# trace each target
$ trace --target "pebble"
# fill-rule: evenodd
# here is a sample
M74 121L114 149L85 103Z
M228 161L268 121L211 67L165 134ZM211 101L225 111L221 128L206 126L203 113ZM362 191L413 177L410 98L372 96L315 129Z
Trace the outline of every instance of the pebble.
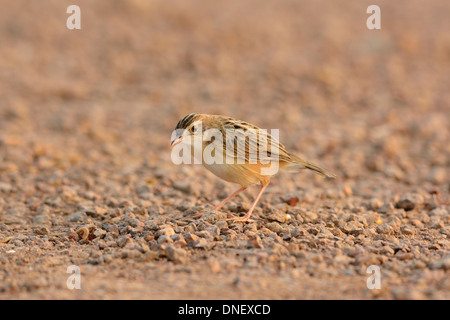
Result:
M376 227L376 229L377 233L382 234L391 234L393 231L392 227L385 224L382 224Z
M439 269L446 270L446 271L450 270L450 255L448 255L444 257L443 258L436 261L431 262L430 264L430 268L433 269Z
M100 228L98 228L94 231L93 235L97 238L103 239L107 233L107 231Z
M274 221L282 223L286 221L285 214L280 210L274 210L276 211L272 211L272 213L267 216L266 219L270 221Z
M291 237L303 237L307 235L308 233L305 228L299 227L294 227L290 232Z
M164 235L169 237L174 234L175 234L175 233L174 229L170 227L166 227L166 228L158 230L156 233L156 237L160 237Z
M187 194L190 194L191 192L191 183L190 185L189 181L178 181L180 182L175 182L173 186L174 188L175 189L181 191Z
M371 199L368 205L368 209L373 211L377 211L378 210L382 207L383 203L378 199Z
M69 216L67 220L70 222L80 222L84 221L87 217L86 213L83 211L78 211L70 215Z
M424 199L421 195L417 194L404 194L395 204L395 208L402 209L406 210L404 211L409 211L413 210L416 206L423 204L424 200Z
M440 229L444 227L445 225L443 221L430 221L428 225L429 228L434 229Z
M184 232L183 235L183 236L185 240L188 244L192 242L197 242L195 241L199 240L199 236L196 235L192 233L188 232Z
M272 223L267 223L266 226L268 229L276 233L280 233L282 230L282 228L280 224L276 222L270 222Z
M139 261L144 262L148 262L156 260L159 256L158 252L154 251L149 251L140 256Z
M32 223L37 225L42 224L50 223L50 219L49 216L45 215L38 215L34 217L33 218Z
M432 210L427 214L432 217L434 216L441 217L449 216L448 215L448 211L443 208L437 208Z
M415 234L415 232L413 228L407 225L405 225L400 227L401 232L406 235L411 235Z
M176 248L172 246L167 246L165 250L165 253L169 261L172 261L176 263L185 263L187 258L187 254L186 250L180 248Z
M260 249L264 248L264 246L260 237L256 235L251 239L249 240L248 241L247 247L251 248Z
M446 179L448 179L448 169L441 167L433 167L430 171L427 177L427 180L432 182L433 183L437 184L441 184L445 183Z
M12 191L13 189L12 185L4 182L0 182L0 192L2 192L6 193Z
M48 235L50 233L48 228L44 227L40 227L38 228L34 228L33 230L35 234L40 235Z
M172 243L173 241L171 237L168 235L164 234L160 236L159 236L157 240L157 242L161 244L162 243Z
M191 242L190 245L195 248L199 248L207 250L211 250L216 244L213 242L203 238L200 238L195 241Z

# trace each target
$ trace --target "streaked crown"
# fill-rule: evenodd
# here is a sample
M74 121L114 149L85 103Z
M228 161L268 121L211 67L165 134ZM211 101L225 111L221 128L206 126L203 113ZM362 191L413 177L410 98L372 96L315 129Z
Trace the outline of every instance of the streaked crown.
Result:
M190 113L184 117L178 122L176 128L174 129L186 129L195 121L200 117L200 114L196 113Z

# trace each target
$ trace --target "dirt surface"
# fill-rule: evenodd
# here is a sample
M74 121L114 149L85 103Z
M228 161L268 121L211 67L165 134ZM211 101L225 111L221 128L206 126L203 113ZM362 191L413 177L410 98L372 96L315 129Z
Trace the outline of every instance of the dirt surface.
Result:
M449 130L450 94L450 25L448 1L375 1L381 8L382 30L366 29L367 6L375 3L363 1L74 1L82 10L81 30L66 29L68 1L0 1L0 19L0 299L350 299L450 299ZM337 180L326 180L309 172L279 174L268 187L254 213L255 223L242 224L224 220L230 215L243 215L259 189L253 186L218 212L210 212L215 204L237 188L217 178L199 165L176 166L170 161L169 138L179 118L190 112L226 114L269 129L280 128L280 139L290 151L337 173ZM68 290L68 266L81 268L81 290ZM380 266L381 289L369 290L367 285L371 265Z

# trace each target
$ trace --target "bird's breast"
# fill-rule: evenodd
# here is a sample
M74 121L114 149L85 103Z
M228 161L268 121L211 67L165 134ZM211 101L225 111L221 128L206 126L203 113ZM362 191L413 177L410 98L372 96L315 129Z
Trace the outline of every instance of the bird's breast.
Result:
M227 181L239 184L243 186L251 185L252 184L256 184L260 182L260 180L257 175L251 173L246 171L245 165L231 164L208 164L203 161L203 166L211 172L220 178Z

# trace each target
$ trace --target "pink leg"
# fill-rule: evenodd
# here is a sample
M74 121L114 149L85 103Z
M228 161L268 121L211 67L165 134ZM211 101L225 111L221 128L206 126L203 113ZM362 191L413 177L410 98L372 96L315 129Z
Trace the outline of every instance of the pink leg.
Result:
M262 194L267 187L269 183L269 181L267 181L266 184L263 184L258 194L251 207L244 217L232 219L235 221L238 221L245 222L249 220L251 214L260 198Z
M238 194L248 188L246 187L248 186L243 186L245 187L242 187L229 196L216 206L216 207L212 210L215 211L219 209L227 202L233 198Z

